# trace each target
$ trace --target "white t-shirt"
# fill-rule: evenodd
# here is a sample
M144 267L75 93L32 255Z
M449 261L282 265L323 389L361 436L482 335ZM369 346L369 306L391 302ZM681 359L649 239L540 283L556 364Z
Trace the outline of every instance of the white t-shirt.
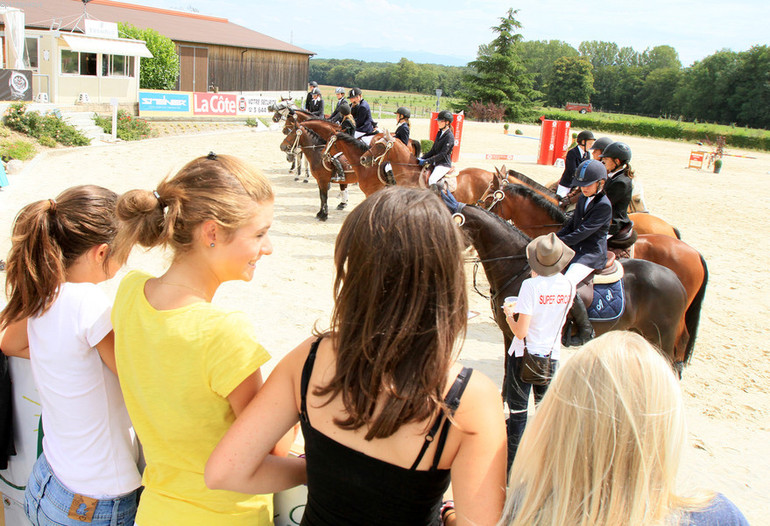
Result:
M68 283L61 285L59 295L49 310L28 320L28 336L33 377L41 399L44 434L43 450L54 473L71 491L94 498L114 497L134 491L142 482L137 468L138 448L117 378L103 363L95 347L112 329L110 318L110 302L102 290L93 283Z
M539 276L526 279L522 284L514 312L530 315L531 319L526 339L528 349L531 354L546 355L550 353L553 359L558 359L561 342L561 332L566 316L566 312L571 306L574 295L574 288L564 275L558 273L549 277ZM523 356L524 341L514 337L508 355Z

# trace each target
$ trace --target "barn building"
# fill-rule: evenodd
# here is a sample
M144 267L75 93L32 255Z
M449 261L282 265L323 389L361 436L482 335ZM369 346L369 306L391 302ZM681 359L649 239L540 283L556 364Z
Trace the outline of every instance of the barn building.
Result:
M279 91L304 90L308 81L309 59L312 52L233 23L224 18L137 5L109 0L17 0L7 5L23 10L25 31L24 60L26 69L32 70L33 94L40 101L39 93L52 102L66 103L75 102L81 93L88 93L92 102L109 102L113 97L124 103L137 102L140 57L149 55L144 45L121 38L108 38L84 34L86 20L111 23L124 22L140 28L151 28L174 41L181 65L177 89L183 91ZM9 62L6 28L2 26L4 68L15 67Z

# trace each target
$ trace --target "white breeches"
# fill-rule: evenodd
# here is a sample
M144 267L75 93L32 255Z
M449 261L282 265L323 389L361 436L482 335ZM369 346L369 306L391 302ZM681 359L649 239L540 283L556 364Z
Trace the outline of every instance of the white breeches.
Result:
M430 185L435 184L449 172L451 168L450 166L435 166L429 178L428 184Z
M363 132L355 131L354 136L356 139L360 139L361 140L368 145L369 145L374 135L365 135Z
M572 263L570 265L565 273L565 277L570 281L575 288L577 288L577 285L582 281L590 274L595 270L580 263Z

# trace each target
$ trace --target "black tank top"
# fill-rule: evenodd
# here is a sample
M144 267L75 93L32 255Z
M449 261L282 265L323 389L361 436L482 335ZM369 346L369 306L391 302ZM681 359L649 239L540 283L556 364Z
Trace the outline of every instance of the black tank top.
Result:
M301 526L394 526L440 526L439 510L443 495L450 483L450 470L437 468L451 424L442 412L437 418L426 436L424 444L412 467L408 469L371 457L337 442L312 427L307 414L306 396L320 338L313 343L303 369L301 381L301 404L300 421L305 443L305 451L307 462L308 498ZM460 400L473 369L462 368L444 401L453 413L459 405ZM430 469L426 471L415 470L438 432L437 449Z

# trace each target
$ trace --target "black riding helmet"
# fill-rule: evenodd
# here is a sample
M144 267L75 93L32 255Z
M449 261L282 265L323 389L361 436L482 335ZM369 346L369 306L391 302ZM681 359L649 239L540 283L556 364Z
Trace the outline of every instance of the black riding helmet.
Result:
M617 159L626 163L630 161L632 157L632 153L630 147L625 143L617 141L610 144L602 151L601 158L606 158Z
M360 88L355 87L351 89L349 93L349 97L354 97L363 95L362 94L362 92Z
M591 131L586 130L579 133L577 137L577 142L578 144L582 144L589 140L595 140L595 137Z
M340 104L339 108L338 109L339 113L346 116L351 114L351 109L349 104L345 102L345 103Z
M576 169L573 181L573 185L579 187L584 187L601 180L605 180L607 177L607 171L603 163L597 160L591 159L582 162Z
M453 122L453 116L451 112L447 110L442 110L442 111L438 113L436 120L442 120L450 123Z
M405 118L409 119L411 115L410 111L408 108L404 107L399 107L396 111L395 113L404 117Z
M616 141L608 137L602 137L597 139L594 143L590 149L591 151L596 150L603 152L606 147Z

